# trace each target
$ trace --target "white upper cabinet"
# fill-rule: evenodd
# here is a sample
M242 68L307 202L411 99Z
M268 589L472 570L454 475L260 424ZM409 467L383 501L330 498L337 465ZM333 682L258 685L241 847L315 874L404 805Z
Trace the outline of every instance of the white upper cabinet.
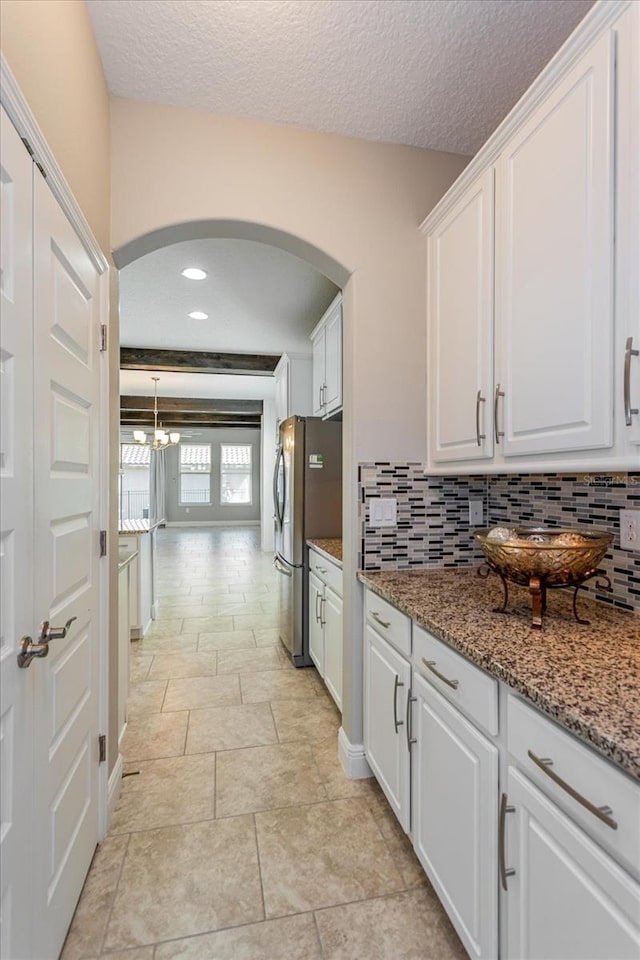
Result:
M310 357L294 355L284 353L274 371L275 387L276 433L276 442L279 438L279 424L290 416L309 416L312 412L311 379L311 369L312 361Z
M337 413L342 407L342 294L338 294L323 316L311 335L313 354L313 416L327 417Z
M496 391L504 392L498 399L495 430L505 457L611 447L613 440L613 213L614 139L613 82L614 54L612 33L608 30L520 128L499 159L497 183L498 201L496 271Z
M493 168L482 174L437 226L428 241L429 313L429 375L431 386L429 413L432 458L436 462L484 459L493 455L493 436L490 405L493 391L493 285L494 199Z
M423 224L428 240L428 469L435 473L510 472L638 469L640 458L640 390L640 118L640 4L615 0L595 6Z

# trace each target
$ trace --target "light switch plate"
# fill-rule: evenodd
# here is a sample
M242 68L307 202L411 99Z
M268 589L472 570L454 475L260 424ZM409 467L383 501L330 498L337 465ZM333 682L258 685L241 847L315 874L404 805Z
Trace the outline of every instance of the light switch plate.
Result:
M624 509L620 511L620 544L622 549L636 551L640 551L640 509Z
M369 498L369 522L372 527L393 527L397 525L397 502L396 498Z
M468 503L469 509L469 522L470 526L478 527L483 525L483 501L479 500L469 499Z

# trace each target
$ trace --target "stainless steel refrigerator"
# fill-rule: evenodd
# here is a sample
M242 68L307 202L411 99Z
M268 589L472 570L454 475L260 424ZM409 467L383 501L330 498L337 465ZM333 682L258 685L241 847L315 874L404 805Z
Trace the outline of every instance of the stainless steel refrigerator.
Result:
M281 422L274 474L275 566L280 575L280 637L297 667L312 665L308 650L308 560L307 539L342 537L342 423L294 416Z

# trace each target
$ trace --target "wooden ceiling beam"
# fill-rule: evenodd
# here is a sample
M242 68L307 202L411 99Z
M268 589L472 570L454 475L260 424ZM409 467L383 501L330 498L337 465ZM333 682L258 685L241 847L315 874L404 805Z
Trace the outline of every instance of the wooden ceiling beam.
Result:
M168 397L158 397L158 406L159 416L177 413L237 414L252 414L261 415L263 408L263 400L257 400L180 398ZM150 396L120 396L120 412L141 411L154 411L154 398Z
M162 350L148 348L120 347L120 368L126 370L141 370L169 372L250 375L272 375L280 359L280 355L219 353L195 351Z
M261 415L245 414L223 414L185 413L173 413L163 416L159 415L158 420L164 429L189 425L202 427L213 426L233 426L239 424L256 428L261 428ZM145 412L121 411L120 422L124 425L140 426L148 428L153 427L154 423L153 413Z

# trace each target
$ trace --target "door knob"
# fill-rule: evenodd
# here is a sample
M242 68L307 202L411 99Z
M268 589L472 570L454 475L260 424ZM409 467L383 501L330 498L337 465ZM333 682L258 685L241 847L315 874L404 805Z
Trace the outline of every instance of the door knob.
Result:
M50 640L64 639L71 625L77 618L72 616L63 627L51 627L48 620L43 621L41 625L41 632L37 642L35 644L30 636L23 636L20 641L17 658L19 668L27 668L34 658L44 658L48 656L49 650L49 644Z

